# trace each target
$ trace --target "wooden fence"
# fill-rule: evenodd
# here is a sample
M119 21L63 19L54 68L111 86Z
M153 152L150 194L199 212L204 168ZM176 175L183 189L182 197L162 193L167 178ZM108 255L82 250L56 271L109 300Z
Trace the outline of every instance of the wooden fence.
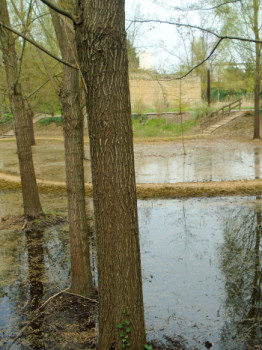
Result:
M230 115L233 109L239 108L240 111L242 103L242 98L239 99L225 106L214 112L213 112L207 116L206 117L204 122L200 124L201 129L203 130L207 128L209 126L216 123L221 120Z

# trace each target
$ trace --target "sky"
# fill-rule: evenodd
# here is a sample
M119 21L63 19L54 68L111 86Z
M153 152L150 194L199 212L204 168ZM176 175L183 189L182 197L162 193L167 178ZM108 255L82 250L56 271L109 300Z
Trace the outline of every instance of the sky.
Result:
M155 54L157 70L170 72L175 70L178 64L179 60L176 56L182 56L184 50L179 43L179 36L176 27L165 24L142 24L134 43L138 53L144 51ZM140 17L151 19L168 20L173 13L169 9L156 4L151 0L126 0L126 19L133 19L136 11L138 11ZM177 12L173 12L176 16L180 16L180 21L185 24L190 18L190 22L198 23L198 19L196 15L187 15L185 18L185 12L181 13ZM185 0L183 3L179 0L173 0L168 2L174 6L182 7L185 6ZM189 5L193 1L187 0L186 5ZM174 53L171 56L170 52ZM129 22L127 20L127 27ZM130 29L132 32L132 25Z

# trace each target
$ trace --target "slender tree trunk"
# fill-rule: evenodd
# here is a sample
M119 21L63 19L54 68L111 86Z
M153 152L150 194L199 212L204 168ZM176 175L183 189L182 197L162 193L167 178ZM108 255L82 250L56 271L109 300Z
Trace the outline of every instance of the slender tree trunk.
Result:
M62 111L65 151L65 162L68 206L68 214L70 241L71 257L71 271L72 277L71 288L72 292L90 297L96 293L92 283L92 279L89 248L88 231L89 233L86 211L85 201L84 172L83 162L84 154L83 129L83 115L81 111L80 104L79 74L77 70L64 66L63 69L63 79L61 87L60 99ZM70 63L75 64L75 38L73 34L60 19L57 14L51 11L52 18L62 57Z
M208 68L207 71L207 102L210 107L211 101L211 86L210 82L211 84L210 73L210 68Z
M32 146L36 144L34 134L34 128L33 123L34 113L29 102L26 99L25 103L27 116L28 117L29 131L30 135L31 145Z
M254 95L254 107L255 111L254 120L254 134L253 138L256 139L260 139L260 120L259 111L260 99L261 75L260 70L261 48L261 44L257 43L255 43L256 60L255 65L255 74ZM254 24L253 29L255 36L255 40L260 40L259 33L258 17L259 13L259 4L258 0L253 0L254 18Z
M145 337L140 253L134 161L133 142L126 44L124 0L83 0L78 2L77 13L81 23L76 27L76 36L77 46L81 68L88 90L86 94L92 167L93 191L98 258L99 306L99 349L104 350L122 349L121 332L128 335L129 349L136 350L144 349ZM130 333L123 322L127 322Z
M30 217L37 217L42 212L35 175L32 156L30 135L28 121L21 86L19 82L16 82L17 76L17 58L15 48L15 42L13 36L2 28L0 28L0 38L1 48L3 55L3 60L5 68L10 100L11 104L11 109L14 116L14 121L17 146L20 171L23 198L24 214ZM0 0L0 16L2 22L10 26L10 24L6 1L7 0Z

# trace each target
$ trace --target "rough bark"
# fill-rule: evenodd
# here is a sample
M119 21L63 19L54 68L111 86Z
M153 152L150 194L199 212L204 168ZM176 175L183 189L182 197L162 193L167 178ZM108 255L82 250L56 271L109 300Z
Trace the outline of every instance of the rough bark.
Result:
M88 234L88 226L85 202L84 175L83 159L84 155L83 128L83 116L80 105L79 72L64 65L63 70L63 78L60 93L60 100L62 112L65 150L65 163L68 207L68 216L70 240L71 260L71 276L72 274L71 288L72 292L90 297L94 296L95 290L92 283L92 278L90 260ZM64 22L62 22L57 14L51 11L53 21L62 57L71 63L75 64L75 42L74 33L68 30Z
M28 119L26 112L22 90L22 88L19 82L16 83L17 73L17 57L15 47L15 42L11 33L0 27L0 42L3 55L3 60L5 68L10 100L11 104L11 109L14 116L14 123L18 154L20 172L22 188L24 211L25 216L36 217L42 212L36 181L31 148L31 142L29 130ZM10 24L6 1L7 0L1 0L0 5L0 18L2 22L9 26Z
M145 337L141 271L136 192L134 164L133 143L129 89L124 7L124 0L83 0L78 2L77 15L80 20L80 24L76 26L76 39L81 69L88 89L86 96L89 125L89 131L92 167L93 192L97 241L99 298L99 349L122 349L122 343L117 325L125 321L130 322L130 331L128 338L130 344L129 349L138 350L144 349Z
M254 106L255 110L254 121L254 134L253 138L256 139L260 139L260 119L259 112L260 98L261 76L260 68L261 52L261 44L257 43L255 43L255 74L254 95ZM260 40L259 31L258 17L259 13L259 1L257 0L253 0L253 8L254 12L253 25L253 29L255 36L255 40Z
M34 134L34 128L33 123L34 113L29 102L27 100L25 101L26 113L27 113L29 129L31 146L36 145Z

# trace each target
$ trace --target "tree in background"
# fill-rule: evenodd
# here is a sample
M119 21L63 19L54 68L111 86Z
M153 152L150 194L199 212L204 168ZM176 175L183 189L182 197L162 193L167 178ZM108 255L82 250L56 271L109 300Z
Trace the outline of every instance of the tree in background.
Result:
M84 151L83 128L83 114L81 110L80 103L79 71L76 69L63 65L63 76L59 93L62 112L64 138L66 179L67 191L68 213L71 259L71 291L78 294L91 297L96 293L92 283L92 278L89 249L88 226L85 202L84 168L83 165ZM61 18L55 11L51 10L51 14L62 58L73 65L77 63L76 59L75 36L74 29L71 22L65 18ZM62 1L59 6L63 7Z
M227 5L218 7L214 9L216 14L222 23L222 31L224 35L235 35L248 37L259 41L261 37L261 12L262 0L243 0L240 2L228 3ZM241 60L247 62L253 62L254 68L254 84L253 88L254 94L254 106L255 110L254 123L254 128L253 139L260 139L259 111L260 99L261 77L261 43L247 43L247 42L240 44L238 41L237 48L234 45L234 49L238 49L238 54ZM216 1L217 5L221 4L221 1ZM211 4L214 4L213 0Z
M139 59L136 54L136 50L129 39L127 39L127 51L128 57L129 69L130 71L134 71L138 69L139 67Z
M32 155L31 146L31 141L28 118L26 111L22 89L19 79L20 75L20 68L17 62L17 56L15 46L15 38L11 33L3 28L0 28L0 43L5 69L9 97L11 104L11 109L14 116L14 121L18 155L22 189L24 210L24 214L29 217L36 217L40 215L42 211L36 181ZM0 5L0 18L3 23L10 26L10 23L6 0L1 0Z

